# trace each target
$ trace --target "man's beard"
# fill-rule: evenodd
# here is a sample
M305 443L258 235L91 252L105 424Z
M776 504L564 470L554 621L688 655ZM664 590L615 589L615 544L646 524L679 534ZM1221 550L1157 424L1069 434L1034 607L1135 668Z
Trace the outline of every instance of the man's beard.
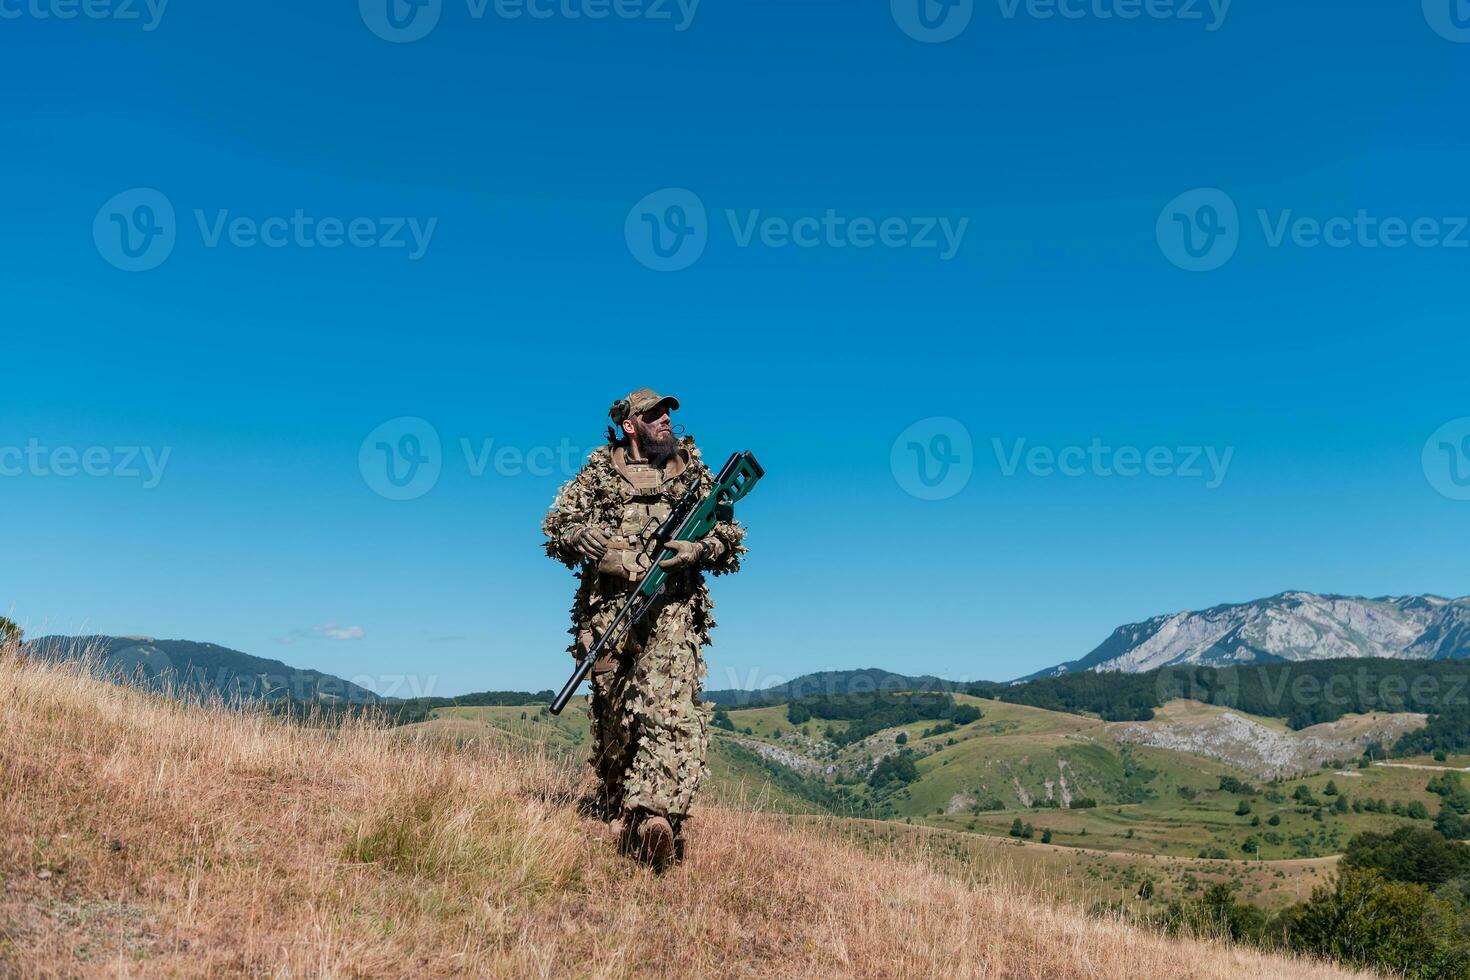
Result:
M651 427L636 424L639 448L646 459L656 466L661 466L673 456L678 447L678 441L671 431L662 434L654 432Z

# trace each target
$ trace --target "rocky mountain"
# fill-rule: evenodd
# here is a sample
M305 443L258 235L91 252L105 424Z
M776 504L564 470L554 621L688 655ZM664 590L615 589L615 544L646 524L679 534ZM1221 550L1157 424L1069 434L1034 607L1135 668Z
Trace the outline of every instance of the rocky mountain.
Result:
M1029 676L1042 677L1087 670L1135 673L1181 664L1213 666L1247 663L1374 657L1406 659L1470 658L1470 598L1449 599L1432 595L1366 598L1293 591L1254 601L1156 616L1143 622L1123 625L1085 657Z
M319 702L330 704L375 704L381 700L377 694L341 678L312 669L293 667L280 661L261 658L210 643L101 635L77 637L48 635L25 643L24 652L39 659L73 659L85 657L98 661L104 674L118 681L183 695L220 695L229 701L248 700Z

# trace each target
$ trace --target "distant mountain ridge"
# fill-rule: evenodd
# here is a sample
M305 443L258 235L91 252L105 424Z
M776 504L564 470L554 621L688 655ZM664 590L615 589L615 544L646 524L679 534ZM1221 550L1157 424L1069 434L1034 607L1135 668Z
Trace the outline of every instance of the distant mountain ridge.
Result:
M1290 591L1263 599L1156 616L1142 622L1123 625L1085 657L1021 678L1025 680L1090 670L1138 673L1176 665L1224 666L1236 664L1376 657L1396 659L1460 659L1470 657L1470 598L1450 599L1433 595L1370 598Z
M104 672L120 682L186 695L219 695L228 701L262 700L269 702L293 701L359 705L382 703L378 694L344 679L312 669L293 667L280 661L258 657L210 643L131 636L96 636L43 636L25 643L24 652L38 659L75 659L86 655L100 659Z
M761 689L723 689L702 692L701 698L723 707L748 707L756 704L777 703L818 695L837 695L889 691L955 691L964 689L965 685L928 675L908 676L883 669L871 668L816 672L803 675L784 683Z

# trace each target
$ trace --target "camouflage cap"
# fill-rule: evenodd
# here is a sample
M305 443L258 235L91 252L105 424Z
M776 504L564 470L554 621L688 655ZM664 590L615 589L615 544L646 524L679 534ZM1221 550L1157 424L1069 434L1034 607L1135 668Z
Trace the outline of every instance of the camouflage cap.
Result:
M620 424L633 414L641 414L663 403L668 403L670 410L677 410L680 406L678 399L672 396L661 395L651 388L645 387L636 389L614 403L609 414L615 424Z

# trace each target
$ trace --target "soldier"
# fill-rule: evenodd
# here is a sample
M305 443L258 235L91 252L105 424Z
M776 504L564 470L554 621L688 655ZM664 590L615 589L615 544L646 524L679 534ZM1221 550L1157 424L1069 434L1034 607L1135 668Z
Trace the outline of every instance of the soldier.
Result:
M603 819L613 821L623 850L663 870L684 855L684 825L705 772L710 711L697 697L705 667L702 652L714 623L703 573L723 574L738 571L744 531L736 522L721 522L703 540L669 542L675 554L659 562L669 573L664 594L619 646L593 664L591 704L592 767L600 783L595 804ZM613 404L607 445L593 452L577 476L561 488L543 524L549 554L577 571L579 583L572 609L572 654L582 656L606 628L653 561L641 538L662 522L693 480L706 490L714 481L691 437L676 437L669 415L679 401L641 387Z

